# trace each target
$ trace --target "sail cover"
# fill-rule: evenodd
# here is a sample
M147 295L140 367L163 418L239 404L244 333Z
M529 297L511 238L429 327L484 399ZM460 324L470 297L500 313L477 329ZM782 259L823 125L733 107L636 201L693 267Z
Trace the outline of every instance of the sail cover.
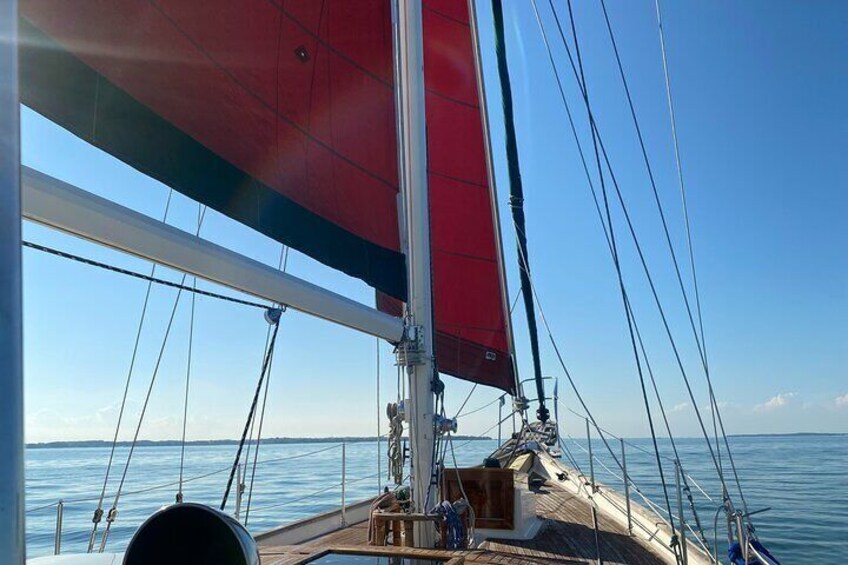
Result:
M406 292L405 260L399 243L397 158L390 0L64 0L21 0L21 101L88 142L176 190L330 266L362 280L379 291L378 303L382 310L398 314ZM428 0L424 2L424 43L437 354L441 372L511 390L514 382L481 119L466 0Z

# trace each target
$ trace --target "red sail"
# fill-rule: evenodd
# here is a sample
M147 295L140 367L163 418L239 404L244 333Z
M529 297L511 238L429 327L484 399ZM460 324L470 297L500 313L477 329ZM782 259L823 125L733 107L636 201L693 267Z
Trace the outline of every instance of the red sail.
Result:
M502 282L499 270L499 253L491 200L491 189L486 166L486 147L483 130L474 55L467 4L464 0L424 0L424 52L427 120L433 276L436 328L436 356L440 372L511 391L515 385ZM396 314L400 312L400 303L382 296L378 303L382 310Z
M179 191L334 268L360 278L386 295L379 302L384 309L397 309L388 300L405 298L405 261L399 245L397 210L398 186L390 2L386 0L114 0L21 0L21 93L23 102L83 139ZM440 371L509 390L513 384L479 104L466 0L429 0L424 3L425 60L437 349Z

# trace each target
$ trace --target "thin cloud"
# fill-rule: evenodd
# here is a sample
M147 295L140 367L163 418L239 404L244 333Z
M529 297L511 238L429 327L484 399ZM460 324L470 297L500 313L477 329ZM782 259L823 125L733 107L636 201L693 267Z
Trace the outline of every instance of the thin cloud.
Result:
M689 403L687 402L682 402L678 404L677 404L671 408L670 412L681 412L685 410L685 409L689 407Z
M793 392L787 393L780 393L772 397L764 403L756 405L754 409L757 411L764 412L772 411L786 406L797 394Z
M840 396L837 396L834 400L837 409L848 408L848 393Z
M715 404L719 410L723 410L731 405L726 401L719 401ZM710 403L709 403L702 405L702 409L705 411L711 411L713 407Z

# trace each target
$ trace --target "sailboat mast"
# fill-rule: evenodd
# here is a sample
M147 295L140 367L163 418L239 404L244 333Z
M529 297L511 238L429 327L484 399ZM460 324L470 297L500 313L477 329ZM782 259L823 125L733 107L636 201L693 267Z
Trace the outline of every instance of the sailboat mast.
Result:
M502 4L501 0L493 0L493 10L496 44L497 63L500 82L505 129L507 161L510 185L510 205L517 238L520 282L523 302L527 319L538 401L537 417L544 423L549 419L549 411L546 407L544 385L541 367L533 290L530 278L524 208L523 188L519 165L516 135L514 123L512 94L507 59Z
M409 382L409 405L407 411L412 461L411 477L413 508L415 512L424 512L428 509L431 479L433 462L434 428L434 396L432 388L435 374L434 360L429 205L428 189L422 15L421 0L396 0L394 45L396 68L398 138L401 186L405 207L408 273L407 326L404 361ZM436 543L433 528L423 522L416 522L414 535L417 546L431 547Z
M23 565L25 557L24 512L24 473L22 311L20 148L17 37L18 12L16 0L0 2L0 122L0 431L0 540L0 554L4 563Z

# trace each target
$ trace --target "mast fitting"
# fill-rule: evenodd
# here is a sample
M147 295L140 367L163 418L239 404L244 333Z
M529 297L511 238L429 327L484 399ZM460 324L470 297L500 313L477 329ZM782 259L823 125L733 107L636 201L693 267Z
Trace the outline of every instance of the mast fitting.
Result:
M412 323L411 320L407 319L404 330L404 334L402 339L396 350L397 358L397 365L408 368L423 365L426 359L424 352L423 335L423 327Z

